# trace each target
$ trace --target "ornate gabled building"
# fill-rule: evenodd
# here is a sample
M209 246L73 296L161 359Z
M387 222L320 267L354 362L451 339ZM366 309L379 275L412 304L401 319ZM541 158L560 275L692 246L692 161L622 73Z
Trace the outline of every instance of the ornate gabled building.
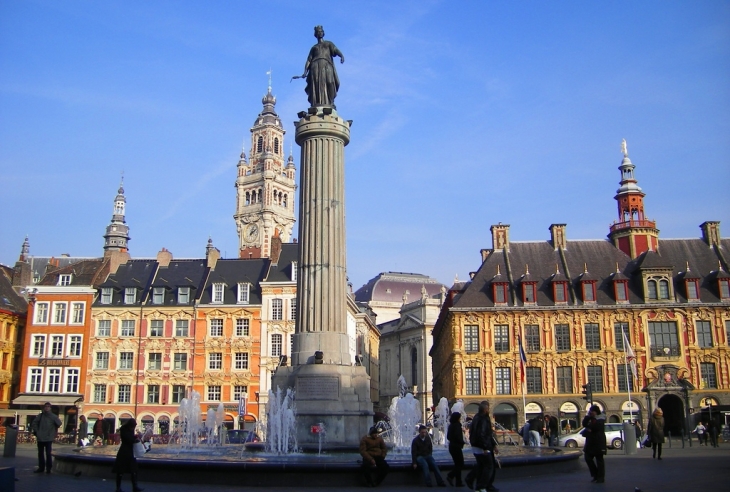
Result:
M286 162L284 158L284 130L280 119L275 110L276 98L272 95L270 85L268 91L262 100L263 109L256 119L251 131L250 159L246 159L245 152L242 152L237 166L238 174L235 185L237 192L236 211L234 215L239 237L239 254L241 258L265 258L270 256L272 241L276 233L284 243L291 241L294 222L294 197L296 188L294 160L291 154Z
M721 239L718 222L704 222L700 239L659 239L655 223L644 218L643 193L636 184L633 167L625 150L618 193L619 220L610 227L609 240L568 240L565 224L552 224L549 241L509 242L509 225L492 225L492 247L481 251L482 263L469 281L451 288L434 330L434 344L431 350L434 375L434 398L464 399L468 410L485 397L491 400L496 421L513 429L535 414L558 414L563 428L569 423L574 429L587 405L581 395L583 385L590 384L595 402L607 413L609 420L617 422L638 417L645 421L656 406L663 408L667 429L675 434L688 431L699 414L708 419L708 403L725 420L730 412L730 277L727 273L730 239ZM633 377L625 358L624 335L636 355L637 378ZM519 354L520 338L527 356L526 370L522 375ZM527 395L523 407L522 377Z

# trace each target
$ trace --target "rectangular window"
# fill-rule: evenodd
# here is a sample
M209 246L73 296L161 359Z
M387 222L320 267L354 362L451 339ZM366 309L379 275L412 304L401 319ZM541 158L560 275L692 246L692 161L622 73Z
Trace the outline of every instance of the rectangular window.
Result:
M596 351L600 350L601 346L600 339L600 334L599 325L595 323L587 323L584 327L585 333L585 337L586 349L590 351Z
M494 337L495 351L500 353L509 352L510 348L509 337L509 325L496 325L494 328Z
M627 283L622 281L623 282L615 282L616 300L620 302L627 301Z
M676 322L648 322L651 350L652 356L679 356L679 351L678 335Z
M625 351L623 334L625 333L626 337L631 344L629 327L628 323L614 323L614 330L615 346L618 351Z
M283 314L282 299L274 298L276 299L272 299L272 311L271 320L283 320Z
M566 302L565 284L561 282L555 282L554 285L554 294L555 302L558 303Z
M565 394L569 394L573 393L573 366L562 366L557 368L557 385L558 393Z
M537 367L526 367L526 389L527 393L534 394L542 394L542 373L541 368Z
M208 401L221 401L221 386L219 385L210 385L212 386L208 386L207 398L208 396Z
M212 284L212 303L216 303L221 304L224 302L224 284L220 283Z
M33 338L32 357L45 357L45 347L46 335L34 335Z
M297 298L293 298L291 299L290 300L290 319L292 320L296 320L297 300Z
M85 303L81 302L72 302L72 309L71 324L84 324L85 307Z
M107 288L102 288L101 291L101 296L100 303L105 305L112 304L113 294L113 288Z
M51 338L51 348L50 357L62 357L63 355L64 337L61 335L52 335Z
M184 385L172 385L172 403L177 403L177 404L181 403L183 398L185 398L186 393L186 389Z
M559 324L555 326L555 340L556 350L560 352L565 352L571 350L571 346L570 333L569 325L565 324Z
M591 302L595 301L594 286L593 282L582 282L582 286L583 298L584 302Z
M464 328L464 348L467 353L473 353L479 351L479 330L477 325L466 325Z
M507 303L507 286L503 284L494 284L494 295L495 303L502 304Z
M528 352L536 352L540 351L540 331L538 325L525 325L525 350Z
M66 390L65 388L66 393L78 393L79 377L79 369L69 368L66 373Z
M700 388L708 388L713 389L717 388L717 383L715 367L715 363L700 363L701 381Z
M721 300L725 301L730 299L730 280L726 279L718 279L718 283L720 295Z
M238 289L237 304L249 304L250 283L238 283Z
M82 348L82 335L69 335L69 344L68 357L80 357Z
M95 369L108 369L109 365L109 352L97 352L95 360Z
M175 337L188 337L189 327L189 320L176 320L175 327Z
M237 318L236 321L235 332L235 336L241 337L242 336L249 336L250 330L250 320L246 318Z
M132 287L127 287L129 288L125 288L125 297L124 304L135 304L136 300L136 288Z
M53 304L54 308L54 313L53 324L66 324L67 308L67 303L58 302Z
M129 370L133 369L134 353L132 352L121 352L119 355L119 370Z
M696 281L692 280L686 281L687 292L687 296L688 300L698 300L699 296L698 285Z
M466 384L465 393L468 395L477 395L481 394L480 369L477 367L465 367L465 380Z
M233 388L233 399L234 401L238 401L240 400L242 396L247 395L248 391L248 386L244 385L235 385Z
M148 353L148 370L162 370L162 353Z
M173 371L187 371L187 353L175 353L173 357Z
M99 320L97 326L97 336L102 337L107 337L111 335L111 320Z
M190 288L188 287L179 287L178 290L178 295L177 300L178 304L187 304L189 303L190 295Z
M603 370L602 366L587 366L587 381L591 384L591 388L593 393L604 393L603 380Z
M46 302L37 302L34 309L35 311L35 319L34 324L47 324L48 322L49 304Z
M43 370L39 368L30 368L30 377L29 392L42 392L42 376Z
M121 337L133 337L135 334L135 320L121 320Z
M283 342L281 334L271 334L271 356L277 357L282 355L282 346Z
M48 368L47 388L47 392L52 393L60 393L61 369L59 368Z
M71 285L72 274L62 274L60 275L59 276L58 285L61 286L67 286Z
M222 369L222 353L210 353L209 356L209 369L214 370L218 370Z
M164 287L154 287L153 289L152 304L159 305L165 304L164 303Z
M511 369L504 367L496 367L495 370L495 378L496 394L505 395L511 394Z
M249 368L249 354L245 352L243 353L235 353L235 360L234 358L235 365L235 369L243 370Z
M106 403L107 386L103 384L94 384L93 397L93 403Z
M709 348L713 346L712 338L711 321L697 320L696 325L697 343L699 347L704 348Z
M630 384L631 391L634 391L633 379L633 375L630 368L627 372L627 368L626 363L620 362L617 365L617 376L618 388L619 392L627 392ZM628 380L626 379L628 374Z
M118 403L130 403L131 399L131 385L123 384L118 386Z
M147 385L147 404L156 404L160 402L160 385Z
M210 337L223 337L223 319L210 319Z
M164 320L150 320L150 337L162 337L164 332Z
M528 303L535 303L535 285L531 283L524 283L523 286L523 302Z

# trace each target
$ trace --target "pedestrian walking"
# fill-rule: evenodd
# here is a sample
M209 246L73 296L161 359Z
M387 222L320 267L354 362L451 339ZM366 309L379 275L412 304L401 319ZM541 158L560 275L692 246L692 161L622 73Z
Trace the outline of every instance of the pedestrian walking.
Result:
M461 423L461 412L453 412L450 417L449 426L447 431L448 449L454 463L454 467L447 475L447 480L450 485L454 486L454 478L456 487L463 487L462 476L462 471L464 467L463 447L465 443L464 438L463 429Z
M102 419L103 418L99 417L94 424L93 429L93 441L95 442L99 439L104 445L103 440L103 424Z
M707 437L706 433L707 429L701 420L699 421L695 428L690 432L698 434L697 435L699 446L702 446L704 441L705 446L707 446Z
M389 465L385 460L387 453L387 449L383 439L379 434L377 427L374 426L369 429L369 434L363 437L360 442L359 450L363 460L362 470L365 481L367 487L375 487L379 485L387 475L389 470Z
M50 475L52 467L52 444L57 435L58 429L62 424L60 419L52 411L52 406L50 402L46 402L41 413L33 420L30 427L32 434L36 436L38 452L38 469L33 473L41 473L45 472Z
M414 470L420 467L423 474L426 486L431 487L432 485L430 474L432 470L439 486L445 486L446 484L433 457L433 445L426 426L420 424L418 435L413 439L411 447L412 462L412 466Z
M470 442L477 466L473 468L465 478L465 482L470 489L474 489L478 492L497 492L498 490L493 484L496 473L496 456L498 452L496 441L494 437L492 424L489 414L489 403L486 401L482 401L479 407L479 411L475 416L472 422L470 434Z
M79 419L78 434L78 446L85 446L87 442L88 432L88 425L86 417L82 414Z
M592 476L592 482L599 483L604 483L605 479L605 470L604 455L606 451L605 422L605 417L602 413L600 407L592 405L582 423L584 429L582 432L586 439L584 447L585 460Z
M653 454L653 458L658 458L658 460L662 460L661 453L662 455L662 445L664 441L664 424L663 411L658 407L653 413L648 425L647 434L651 441Z
M122 476L125 473L130 473L133 488L133 492L140 492L144 490L138 486L137 479L137 473L138 471L136 459L134 455L134 446L135 442L140 442L139 436L135 435L136 420L132 418L120 427L119 431L121 442L112 470L116 475L116 492L123 492L121 488Z
M708 425L708 433L712 447L718 447L718 429L717 424L714 418L710 418Z

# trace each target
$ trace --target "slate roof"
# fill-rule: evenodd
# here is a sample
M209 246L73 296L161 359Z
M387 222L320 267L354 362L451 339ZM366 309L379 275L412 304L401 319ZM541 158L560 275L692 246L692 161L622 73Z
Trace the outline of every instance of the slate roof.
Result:
M298 261L299 247L299 243L283 243L281 253L277 263L276 264L272 263L270 267L264 282L292 282L292 263Z
M8 267L0 265L0 310L7 311L19 315L24 315L27 311L27 303L25 299L16 292L12 285L12 275L13 271Z
M178 290L181 286L190 288L189 302L183 305L191 305L198 296L203 287L208 269L206 263L206 259L183 259L179 260L171 260L168 266L158 266L150 288L160 287L164 287L164 301L162 305L178 305ZM152 296L147 296L146 305L152 305L153 301Z
M71 274L71 286L94 286L104 281L109 271L109 262L103 258L81 260L55 269L44 275L37 284L41 286L54 286L58 285L59 277L66 274Z
M54 257L28 256L27 260L30 265L31 271L31 278L42 278L46 273L47 268L51 261L61 268L83 260L95 259L91 257L72 257L63 255L59 257Z
M212 283L225 283L223 304L232 305L237 303L238 283L251 283L249 294L249 304L261 304L261 292L259 284L264 278L269 268L270 260L266 258L255 258L251 259L218 259L214 269L210 270L207 281L200 297L201 304L211 304L212 297Z
M412 300L414 295L420 299L422 286L426 286L425 287L429 297L439 296L443 285L439 281L425 275L413 273L393 272L383 272L369 281L355 292L355 300L358 302L387 302L402 303L404 294L408 291L408 294Z
M154 275L157 269L158 265L157 261L153 259L139 259L135 260L130 260L119 266L115 274L109 276L104 282L99 285L100 290L104 288L109 287L113 289L112 304L101 304L101 295L98 296L95 302L95 306L104 305L120 306L124 304L124 292L125 288L132 287L137 289L136 300L134 304L127 304L130 306L139 306L149 290Z

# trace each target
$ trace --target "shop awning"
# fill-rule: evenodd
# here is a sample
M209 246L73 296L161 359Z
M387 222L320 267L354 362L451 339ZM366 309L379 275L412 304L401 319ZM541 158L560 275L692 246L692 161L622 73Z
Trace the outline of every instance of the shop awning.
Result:
M74 394L64 395L23 394L22 394L12 401L13 404L18 405L36 405L40 406L49 401L52 405L65 406L71 406L77 403L83 402L83 395Z

